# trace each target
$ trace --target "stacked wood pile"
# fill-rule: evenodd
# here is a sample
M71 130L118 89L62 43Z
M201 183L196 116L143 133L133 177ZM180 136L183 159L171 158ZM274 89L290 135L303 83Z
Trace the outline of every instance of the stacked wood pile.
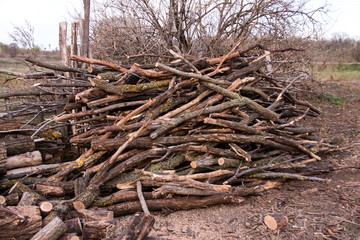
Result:
M310 163L321 160L317 153L330 147L316 136L317 129L299 126L300 120L308 116L317 116L320 112L317 108L297 96L294 85L306 79L308 75L294 71L287 75L280 70L282 65L289 65L285 60L277 63L271 72L265 71L266 63L263 59L270 53L282 54L296 49L285 49L271 50L263 56L249 55L253 49L266 49L259 44L243 51L233 51L221 58L197 58L172 52L178 60L168 64L122 66L98 60L71 56L72 62L92 64L87 69L55 65L29 58L28 61L53 71L26 75L17 73L11 74L23 79L38 79L31 91L20 93L3 93L0 98L7 98L37 96L22 109L3 113L3 118L15 118L1 122L2 178L1 182L2 200L0 227L1 236L5 238L34 239L75 239L81 236L85 239L135 239L147 236L154 221L148 211L165 210L169 211L206 207L217 204L243 202L245 197L276 187L286 179L325 181L312 175L323 171L313 169ZM146 214L137 216L128 230L120 228L117 217L140 212L143 208ZM34 166L28 170L23 168L14 174L8 169L29 166ZM32 124L41 113L43 118L38 125ZM32 116L26 121L22 115ZM69 72L68 78L62 72ZM19 159L14 161L12 155Z

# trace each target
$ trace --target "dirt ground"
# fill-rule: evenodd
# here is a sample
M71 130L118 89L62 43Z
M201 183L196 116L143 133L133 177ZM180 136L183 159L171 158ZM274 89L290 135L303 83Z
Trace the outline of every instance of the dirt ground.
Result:
M336 171L317 176L323 178L330 179L331 183L325 183L305 181L289 181L278 187L256 196L249 197L241 204L220 205L204 209L174 212L167 215L155 213L156 222L150 235L150 239L281 239L345 239L360 240L360 169L353 168ZM320 136L328 139L334 144L341 146L353 146L348 149L323 155L323 161L313 164L317 167L355 165L360 166L360 84L356 82L349 83L328 83L319 85L309 95L309 99L324 112L319 117L306 119L304 125L310 125L318 127ZM267 228L263 222L264 216L275 213L284 213L290 221L283 229L274 231ZM323 99L316 97L325 92L330 93L332 97L341 97L341 105L331 104L331 99ZM132 217L125 217L123 222L128 222Z

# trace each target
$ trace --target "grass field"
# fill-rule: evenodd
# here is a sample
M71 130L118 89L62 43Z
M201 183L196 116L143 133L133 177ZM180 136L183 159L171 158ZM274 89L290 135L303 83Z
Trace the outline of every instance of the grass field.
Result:
M332 81L337 82L335 81L355 82L359 81L360 83L360 64L342 64L338 63L340 64L318 64L314 66L313 71L314 76L316 80L323 81Z

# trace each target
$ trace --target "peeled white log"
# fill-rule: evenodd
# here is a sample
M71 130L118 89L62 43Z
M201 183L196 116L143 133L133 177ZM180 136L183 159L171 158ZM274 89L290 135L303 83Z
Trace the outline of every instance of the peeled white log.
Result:
M34 166L42 164L42 157L40 152L38 151L32 151L34 152L29 152L22 154L6 158L6 168L8 169L12 169L21 167Z

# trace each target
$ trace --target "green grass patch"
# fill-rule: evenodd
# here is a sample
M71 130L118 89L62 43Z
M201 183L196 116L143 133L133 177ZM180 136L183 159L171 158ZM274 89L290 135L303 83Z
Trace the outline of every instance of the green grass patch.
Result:
M339 106L341 106L344 102L343 98L341 97L336 96L331 93L327 92L322 94L318 97L321 99L323 99L329 102L334 105Z

